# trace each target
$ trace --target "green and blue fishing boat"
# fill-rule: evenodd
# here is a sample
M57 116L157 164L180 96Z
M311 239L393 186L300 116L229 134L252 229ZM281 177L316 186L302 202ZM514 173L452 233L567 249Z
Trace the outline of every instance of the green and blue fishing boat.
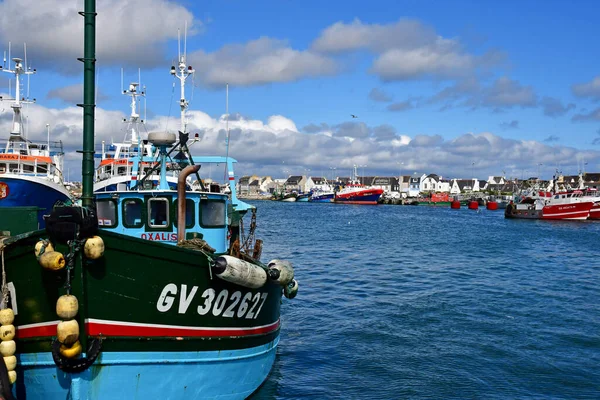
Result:
M150 133L148 139L158 157L153 163L155 170L134 173L138 178L121 190L93 194L94 158L94 118L95 0L85 0L85 12L84 85L83 191L82 205L56 207L46 219L46 229L3 238L0 242L2 257L2 301L0 305L0 352L4 358L6 369L0 367L0 394L9 399L11 393L5 390L9 379L13 395L20 399L243 399L253 393L266 379L274 362L281 327L280 308L282 297L294 298L298 289L291 264L281 260L260 263L262 241L254 238L256 209L236 198L232 157L170 157L185 152L187 133ZM228 190L222 191L211 185L192 192L185 180L207 163L218 163L227 167ZM166 178L166 170L176 162L180 164L177 189L173 191ZM133 165L146 165L147 161L134 156ZM187 69L184 56L178 60L179 68ZM160 174L158 183L144 177ZM252 220L244 231L244 214Z

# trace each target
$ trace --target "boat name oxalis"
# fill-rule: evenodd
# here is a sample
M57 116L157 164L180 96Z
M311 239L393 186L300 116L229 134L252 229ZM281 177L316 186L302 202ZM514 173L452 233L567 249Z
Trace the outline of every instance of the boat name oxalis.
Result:
M177 233L142 233L139 238L152 241L168 241L177 242Z
M212 315L217 317L234 318L256 319L260 313L269 293L256 292L258 293L247 292L243 295L241 291L235 291L229 297L229 291L225 288L217 294L214 288L209 288L204 291L200 297L205 300L202 304L198 305L196 310L199 315L207 315L212 309ZM160 312L168 312L173 307L178 291L178 286L173 283L169 283L163 289L157 301L157 310ZM179 302L177 310L179 314L185 314L188 310L198 290L198 286L193 286L189 292L187 284L181 284L181 289L179 297ZM232 302L227 306L228 301Z

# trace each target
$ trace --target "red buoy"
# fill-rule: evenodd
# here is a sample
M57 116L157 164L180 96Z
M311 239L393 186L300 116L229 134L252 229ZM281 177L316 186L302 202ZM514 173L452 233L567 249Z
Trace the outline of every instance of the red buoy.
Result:
M495 201L488 201L486 205L486 208L489 210L497 210L498 208L498 203Z
M461 201L455 200L451 202L451 209L460 209L460 202Z
M478 201L474 200L468 203L468 209L475 210L477 210L479 206Z

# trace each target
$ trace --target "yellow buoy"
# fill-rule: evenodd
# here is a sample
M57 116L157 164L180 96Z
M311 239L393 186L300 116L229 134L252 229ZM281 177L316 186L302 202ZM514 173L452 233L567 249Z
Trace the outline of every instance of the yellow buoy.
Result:
M17 379L17 375L16 371L9 371L8 373L10 384L14 384L15 383Z
M59 252L55 251L47 252L43 253L39 259L40 265L46 269L53 270L59 270L65 267L65 259L63 255Z
M16 349L16 345L14 340L6 340L8 341L4 341L0 342L0 354L4 357L14 356Z
M101 237L97 236L89 237L85 242L84 247L84 253L87 258L95 260L103 256L105 248L104 243Z
M15 370L17 362L16 356L12 355L14 356L3 357L5 363L8 371L12 371Z
M66 357L67 358L74 358L81 354L82 352L82 347L80 342L76 341L71 347L68 347L64 345L61 345L59 350L62 356Z
M79 331L79 326L77 320L70 320L68 321L61 321L57 326L57 338L59 342L68 346L69 346L78 341Z
M14 313L12 309L8 308L1 310L0 311L0 324L4 325L8 325L13 323L14 319Z
M4 325L0 326L0 338L2 341L6 341L11 340L14 338L15 334L15 329L14 325L10 324L11 325Z
M64 320L69 320L76 316L78 312L78 301L76 297L72 295L63 295L58 298L56 305L56 312L59 317Z
M39 258L41 254L42 248L44 249L44 253L54 251L54 250L53 246L51 242L47 240L41 240L36 243L35 248L35 254L36 258Z

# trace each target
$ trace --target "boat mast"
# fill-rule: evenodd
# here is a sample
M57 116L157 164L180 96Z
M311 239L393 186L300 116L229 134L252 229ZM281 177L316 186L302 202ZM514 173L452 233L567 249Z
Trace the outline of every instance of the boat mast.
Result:
M84 17L84 58L79 58L84 64L84 104L77 104L82 107L84 111L83 130L83 140L82 181L82 206L89 207L93 205L93 187L94 165L94 128L95 106L95 33L96 5L95 0L85 0L84 11L79 13Z
M22 104L30 104L35 102L35 100L30 100L22 96L21 91L21 75L31 75L36 73L36 69L27 68L27 65L23 66L22 59L20 58L13 58L12 60L15 64L14 69L10 69L10 62L7 70L0 66L0 70L14 75L16 80L15 89L15 99L5 99L8 100L14 100L13 104L10 105L13 110L13 117L12 128L10 134L10 142L25 142L24 134L22 114L21 115ZM29 150L27 147L27 151L29 155Z
M145 97L145 89L140 92L137 91L138 86L140 86L140 82L131 82L128 90L123 90L122 92L123 94L131 97L131 105L130 103L131 111L129 121L125 121L130 124L131 134L131 143L135 145L139 143L140 141L139 129L140 115L137 108L138 101L137 100L138 97Z
M185 33L184 42L184 51L181 55L180 42L180 34L178 30L178 72L175 66L171 67L170 73L176 77L180 82L180 131L185 134L187 122L185 115L187 108L188 110L189 102L185 98L185 81L189 76L194 74L195 70L189 65L187 65L186 58L186 38L187 32Z

